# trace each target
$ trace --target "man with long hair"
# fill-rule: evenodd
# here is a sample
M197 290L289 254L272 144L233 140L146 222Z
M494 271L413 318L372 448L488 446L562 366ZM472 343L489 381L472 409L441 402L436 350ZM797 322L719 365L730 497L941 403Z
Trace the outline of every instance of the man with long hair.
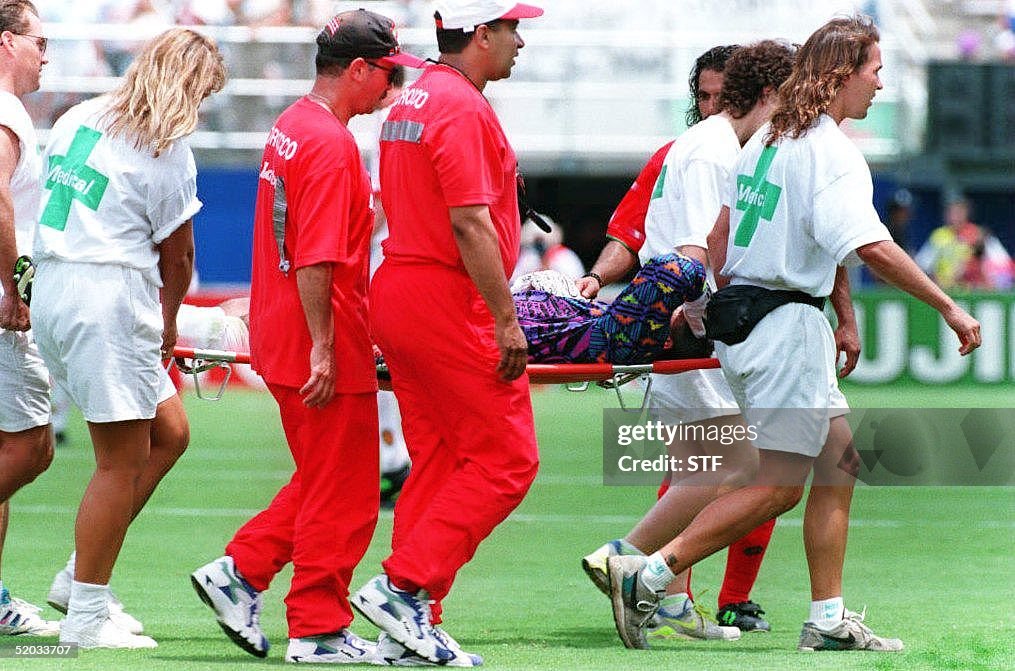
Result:
M196 570L190 577L199 597L212 608L223 631L246 652L263 658L270 644L260 628L261 594L286 564L293 563L293 577L286 601L289 638L285 659L290 662L325 663L368 662L374 660L374 646L349 630L353 616L347 596L353 571L367 549L375 527L379 508L377 380L368 328L366 300L370 238L374 221L370 182L348 123L353 116L371 113L390 90L395 66L421 67L423 61L400 50L392 20L362 9L335 15L317 36L316 75L311 91L284 110L270 131L263 155L255 207L253 261L249 319L251 362L279 405L282 424L296 470L267 507L238 530L225 549L225 555Z
M34 250L38 268L34 282L33 321L41 353L56 383L62 385L87 419L97 466L84 494L76 521L72 575L60 641L77 643L82 647L155 648L155 640L130 631L122 620L113 620L108 583L128 527L189 442L189 429L183 405L162 364L176 342L176 313L191 280L193 257L192 217L199 211L194 158L184 138L197 128L200 102L225 84L225 68L215 43L191 30L173 29L147 43L115 91L72 107L54 124L45 153L47 169Z
M785 43L769 40L739 48L727 59L716 113L691 127L675 141L664 162L664 170L655 186L646 219L646 241L638 254L643 261L672 247L703 263L707 261L707 236L722 206L722 191L742 146L768 118L775 104L777 89L790 74L795 50ZM713 454L720 448L727 468L723 479L713 474L672 474L670 486L640 522L624 538L607 543L583 560L583 568L605 593L611 592L605 569L606 557L617 554L642 554L655 552L686 526L695 513L722 492L749 482L756 461L753 449L745 439L727 447L711 441L689 439L673 444L674 455L682 459L697 454ZM742 424L734 396L719 371L693 371L666 381L659 392L653 390L652 406L656 416L668 422L700 426L705 436L712 427L721 430ZM717 639L739 639L739 627L717 625L692 601L686 575L671 580L669 593L658 614L651 636ZM773 525L762 526L756 533L764 538L756 542L765 548ZM644 648L648 641L639 637L624 643ZM751 577L755 576L761 553L757 553ZM686 316L693 317L690 304L684 307ZM756 629L763 626L756 620L752 623Z
M707 316L723 371L749 424L755 427L759 454L758 475L750 486L725 494L706 506L680 535L651 557L611 557L609 564L618 632L634 638L658 607L665 585L676 574L725 546L759 524L794 507L800 501L808 475L814 474L802 528L811 581L811 609L799 641L799 650L902 650L902 640L879 637L863 622L864 615L846 610L842 595L842 576L856 459L847 422L839 412L845 402L836 380L837 342L821 308L828 295L848 293L844 265L863 260L880 276L937 309L959 337L961 354L971 353L981 342L979 324L929 280L894 242L872 207L872 177L863 156L838 127L845 118L864 118L877 90L881 89L879 33L868 16L834 19L817 30L800 49L791 75L779 90L779 100L770 125L762 127L745 146L725 190L723 207L709 240L710 259L730 284L714 296Z
M10 497L22 486L33 480L49 466L53 453L50 423L49 376L30 333L29 307L20 297L14 270L18 256L30 254L38 206L41 167L35 130L21 98L39 88L41 69L48 62L45 55L47 43L36 7L27 0L0 0L0 555L6 536ZM0 579L0 635L56 635L59 623L42 620L37 607L11 596Z
M610 217L607 229L607 242L589 273L585 274L578 283L585 298L593 298L603 286L620 279L636 266L639 252L645 241L645 221L654 187L673 141L671 140L657 150L645 165ZM723 82L723 74L726 62L739 45L722 45L713 47L697 58L689 76L690 104L686 113L686 121L689 128L718 111L717 105ZM653 379L653 386L660 381Z

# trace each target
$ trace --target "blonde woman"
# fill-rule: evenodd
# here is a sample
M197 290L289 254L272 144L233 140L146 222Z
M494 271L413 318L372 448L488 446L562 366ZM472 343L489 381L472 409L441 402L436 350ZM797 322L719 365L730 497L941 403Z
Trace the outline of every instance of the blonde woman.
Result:
M196 195L196 169L192 153L184 138L197 128L199 103L224 85L225 70L216 44L194 31L173 28L147 44L126 73L122 85L111 94L81 103L68 111L54 125L44 157L44 184L35 249L37 266L32 317L40 349L55 381L65 388L87 419L97 466L81 502L75 526L76 557L72 557L73 581L61 595L59 574L49 598L56 605L65 598L67 616L61 629L61 642L77 642L81 647L140 648L157 646L151 638L138 635L141 624L125 615L107 586L128 526L190 440L184 408L160 362L176 341L176 315L190 280L193 260L192 218L202 206Z

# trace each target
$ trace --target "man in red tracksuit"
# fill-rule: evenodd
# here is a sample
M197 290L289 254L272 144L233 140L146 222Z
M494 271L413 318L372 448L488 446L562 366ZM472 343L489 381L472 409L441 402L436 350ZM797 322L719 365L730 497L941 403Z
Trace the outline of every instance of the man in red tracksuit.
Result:
M382 630L378 645L379 657L402 664L428 662L456 666L481 665L480 656L467 653L439 626L440 608L430 609L428 600L439 602L448 594L458 570L471 559L480 542L520 503L536 475L538 459L526 368L527 348L507 283L519 252L520 222L516 187L517 159L483 90L488 81L507 78L523 42L517 31L519 19L541 16L541 8L501 0L450 0L437 3L437 35L441 56L395 103L381 132L381 185L391 233L383 245L385 259L370 284L371 330L389 365L413 467L395 507L391 555L383 563L384 570L351 597L352 605Z
M312 90L284 111L269 133L261 165L255 213L250 315L251 362L279 404L283 428L297 469L266 509L237 531L222 557L194 571L192 582L201 599L213 609L224 632L245 651L263 658L269 645L259 625L262 593L285 564L293 563L293 580L286 600L289 635L287 662L371 662L375 647L347 629L353 617L347 598L349 581L372 536L380 506L375 365L367 325L366 297L370 238L374 220L370 182L348 123L352 116L372 112L390 88L395 65L422 66L420 59L400 52L391 19L360 9L336 15L317 37L316 78Z

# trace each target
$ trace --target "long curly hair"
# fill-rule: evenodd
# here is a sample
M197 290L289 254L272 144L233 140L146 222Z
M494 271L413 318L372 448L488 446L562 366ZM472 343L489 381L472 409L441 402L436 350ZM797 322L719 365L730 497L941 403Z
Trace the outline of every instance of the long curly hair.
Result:
M770 146L784 136L799 138L811 128L821 114L826 112L848 77L861 68L868 58L869 47L880 41L879 32L870 17L859 14L850 17L833 19L813 33L799 50L793 71L779 90L779 98L765 143Z
M690 127L701 121L702 117L698 106L700 93L699 84L700 75L705 70L710 70L722 73L725 69L726 63L730 57L741 45L723 45L714 47L703 53L696 59L695 64L689 76L688 84L690 91L690 103L685 116L686 125Z
M108 125L109 136L126 138L140 151L150 150L156 158L176 140L192 133L197 127L199 106L204 99L225 86L226 72L222 57L214 41L192 30L175 28L163 33L145 45L125 74L123 82L111 95L109 106L102 118Z
M796 48L788 43L774 40L764 40L736 50L726 63L723 86L719 101L719 109L726 111L735 119L742 118L752 110L761 98L765 88L769 87L776 92L791 74L794 63Z

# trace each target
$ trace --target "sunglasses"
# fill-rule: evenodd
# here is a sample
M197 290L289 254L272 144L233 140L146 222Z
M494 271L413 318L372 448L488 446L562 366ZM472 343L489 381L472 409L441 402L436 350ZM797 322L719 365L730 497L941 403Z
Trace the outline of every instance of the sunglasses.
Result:
M387 74L388 83L393 85L395 77L395 68L382 65L381 64L369 61L365 61L369 66L385 71L389 74Z
M40 36L30 34L20 33L11 33L15 35L29 37L34 39L37 47L41 54L45 54L48 46L48 38Z

